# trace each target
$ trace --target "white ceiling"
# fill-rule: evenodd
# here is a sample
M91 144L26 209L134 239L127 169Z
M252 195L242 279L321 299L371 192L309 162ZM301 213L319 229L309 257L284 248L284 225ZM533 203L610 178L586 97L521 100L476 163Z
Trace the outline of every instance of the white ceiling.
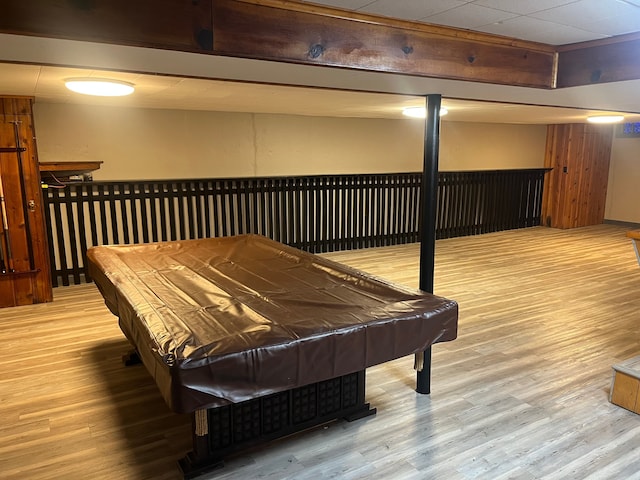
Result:
M297 87L170 76L49 66L0 63L0 93L7 95L33 95L38 102L81 104L127 107L286 114L346 117L386 118L403 118L401 110L405 107L424 105L424 99L417 96L340 90L323 88ZM559 123L582 123L588 115L603 114L601 110L535 106L525 106L515 103L503 103L451 98L444 98L442 104L450 111L443 121L540 124ZM92 97L73 93L65 88L64 79L74 77L106 77L136 84L135 95L119 98ZM640 121L640 115L628 116L629 120ZM616 110L605 113L621 113Z
M465 121L519 123L569 123L585 121L587 115L599 113L625 113L627 121L640 121L640 80L552 90L497 85L243 59L55 39L0 34L0 94L34 96L38 102L82 103L136 107L381 118L400 118L402 107L421 104L425 101L418 95L440 93L450 113L443 121ZM596 38L640 29L640 0L345 0L324 0L317 3L407 19L434 22L551 43L562 43ZM125 80L136 84L136 92L129 98L105 99L74 94L64 88L63 79L77 76L99 76ZM546 22L545 30L533 19ZM514 32L493 30L514 27ZM495 19L505 13L509 18Z
M366 13L402 19L455 27L555 45L562 45L635 32L640 30L640 0L374 0L314 0L313 3Z

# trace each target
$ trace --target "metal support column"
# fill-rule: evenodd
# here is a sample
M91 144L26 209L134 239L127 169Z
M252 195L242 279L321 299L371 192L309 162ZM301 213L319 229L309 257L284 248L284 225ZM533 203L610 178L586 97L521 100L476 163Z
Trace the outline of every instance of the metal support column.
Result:
M435 241L438 174L439 142L441 95L437 94L426 95L426 115L424 145L424 162L421 192L420 229L420 263L419 288L425 292L434 293ZM416 392L423 394L430 394L431 362L431 346L426 351L416 354L417 383Z

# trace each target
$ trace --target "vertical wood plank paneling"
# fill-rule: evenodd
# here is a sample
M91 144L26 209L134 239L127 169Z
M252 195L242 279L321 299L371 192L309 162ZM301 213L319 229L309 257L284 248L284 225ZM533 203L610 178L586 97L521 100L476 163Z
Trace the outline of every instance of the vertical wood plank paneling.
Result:
M0 243L5 254L5 271L0 273L0 307L47 302L52 300L52 285L47 226L46 222L47 208L44 203L39 172L35 128L32 109L33 98L27 97L10 97L0 96L0 147L16 150L0 152L0 171L4 189L4 204L8 230L6 236L3 229ZM8 236L13 258L9 259L9 249L4 238Z
M543 196L542 210L543 224L557 228L573 228L603 223L613 131L612 126L599 126L587 124L568 124L548 126L545 160L545 167L553 169L548 173Z

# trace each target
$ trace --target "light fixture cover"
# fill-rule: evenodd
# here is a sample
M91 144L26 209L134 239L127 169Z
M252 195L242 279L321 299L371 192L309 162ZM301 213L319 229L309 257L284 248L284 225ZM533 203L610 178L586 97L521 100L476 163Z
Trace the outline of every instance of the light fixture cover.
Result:
M591 116L587 117L587 121L591 123L601 123L599 124L614 123L621 122L625 117L621 115L597 115L595 116Z
M65 84L68 89L74 92L88 95L101 96L124 96L133 93L135 87L132 83L116 80L101 78L87 77L89 78L70 78L65 80Z
M408 116L414 118L426 118L426 109L423 107L407 107L402 110L403 115ZM441 117L447 114L448 110L442 106L439 112Z

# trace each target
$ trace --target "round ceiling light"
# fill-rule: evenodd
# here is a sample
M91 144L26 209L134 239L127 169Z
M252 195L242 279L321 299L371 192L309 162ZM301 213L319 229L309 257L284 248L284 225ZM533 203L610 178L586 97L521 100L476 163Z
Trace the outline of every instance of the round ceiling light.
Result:
M620 122L624 120L624 116L620 115L599 115L595 116L591 116L587 117L587 121L591 123L605 124L610 123L616 123Z
M408 107L403 109L402 113L406 116L414 118L426 118L426 109L423 107ZM439 112L441 117L447 114L448 110L442 106Z
M88 77L90 78L72 78L65 80L65 84L68 89L74 92L87 95L102 96L125 96L134 92L134 86L132 83L116 80Z

